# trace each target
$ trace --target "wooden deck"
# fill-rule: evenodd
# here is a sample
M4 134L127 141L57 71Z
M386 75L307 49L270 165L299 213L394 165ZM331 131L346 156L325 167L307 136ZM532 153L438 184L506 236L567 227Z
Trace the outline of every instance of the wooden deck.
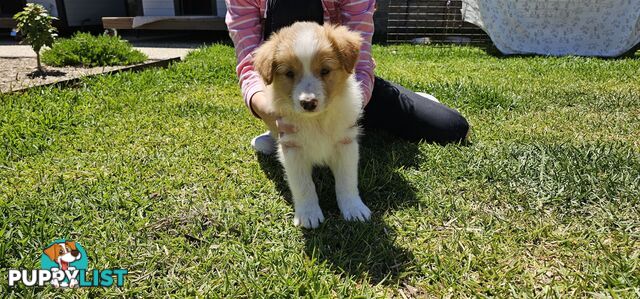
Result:
M0 17L0 28L15 28L16 24L16 23L12 18L8 17Z
M224 19L224 17L211 16L206 17L174 16L169 17L133 28L133 23L134 17L103 17L102 20L104 29L125 29L148 30L217 30L226 31L227 29Z

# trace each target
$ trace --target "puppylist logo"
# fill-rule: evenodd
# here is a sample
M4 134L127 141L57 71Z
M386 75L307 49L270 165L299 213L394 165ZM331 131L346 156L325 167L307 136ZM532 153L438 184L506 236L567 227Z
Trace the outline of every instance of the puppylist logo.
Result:
M9 287L12 287L19 283L29 286L43 286L48 283L57 288L94 287L109 287L115 285L121 288L124 284L125 277L129 271L125 269L107 269L101 270L95 269L88 271L88 258L86 252L80 243L75 241L60 239L62 240L56 240L43 249L41 256L41 269L37 270L15 269L9 269L8 274L8 279Z

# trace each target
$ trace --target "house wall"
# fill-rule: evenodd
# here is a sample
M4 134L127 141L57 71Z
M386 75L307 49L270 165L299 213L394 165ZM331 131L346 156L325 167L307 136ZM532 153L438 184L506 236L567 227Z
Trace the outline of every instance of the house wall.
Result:
M68 26L74 27L77 26L98 25L102 24L101 18L105 16L115 17L116 16L127 16L126 2L123 0L93 0L89 1L85 0L63 0Z
M144 16L175 16L175 8L173 0L142 0L143 12Z
M59 14L58 9L56 4L56 0L28 0L27 3L33 3L42 5L48 11L50 15L55 17L59 17Z
M218 16L224 17L226 14L226 4L224 0L215 0L216 4L217 13L215 14Z

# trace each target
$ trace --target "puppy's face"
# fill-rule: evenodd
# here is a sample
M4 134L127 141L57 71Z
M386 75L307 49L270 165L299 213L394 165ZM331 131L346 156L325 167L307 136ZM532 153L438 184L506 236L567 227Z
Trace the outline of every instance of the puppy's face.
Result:
M342 26L320 25L309 22L300 22L282 29L261 46L254 54L254 67L267 85L272 85L274 93L274 104L277 110L311 116L319 114L330 106L332 100L336 98L334 94L341 92L347 83L347 79L353 72L358 58L361 41L360 35Z

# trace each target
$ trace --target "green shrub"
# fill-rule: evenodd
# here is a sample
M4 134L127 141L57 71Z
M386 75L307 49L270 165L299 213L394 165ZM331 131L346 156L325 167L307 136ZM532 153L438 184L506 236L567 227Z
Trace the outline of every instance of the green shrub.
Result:
M77 33L72 38L64 39L60 39L54 44L52 48L44 51L42 57L45 64L53 66L85 66L89 67L102 66L127 65L135 64L144 62L147 58L145 54L133 48L128 42L117 37L104 35L94 36L88 33Z

